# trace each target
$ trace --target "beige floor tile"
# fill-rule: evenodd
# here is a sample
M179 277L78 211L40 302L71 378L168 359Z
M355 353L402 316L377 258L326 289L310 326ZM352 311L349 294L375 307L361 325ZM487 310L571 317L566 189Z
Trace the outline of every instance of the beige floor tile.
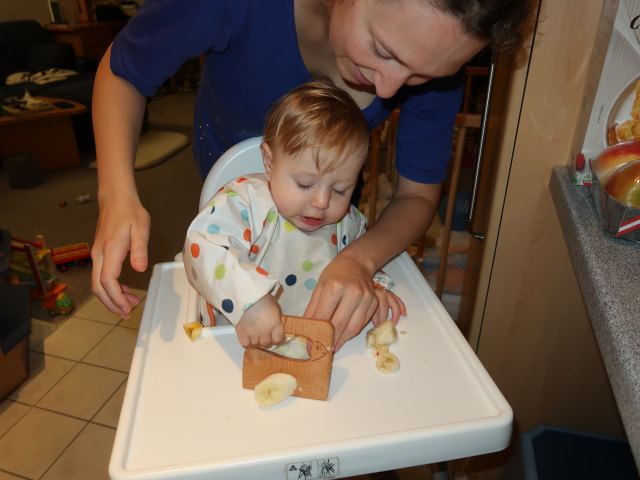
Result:
M46 338L56 330L56 324L52 322L40 320L32 317L30 340L30 348L34 349L33 348L38 345Z
M42 480L65 480L74 479L109 480L108 467L111 452L115 436L115 429L89 423L84 429L51 467L42 478Z
M0 439L0 469L26 477L34 479L39 478L72 441L87 423L77 419L36 408L32 408L19 422Z
M21 386L10 395L10 399L15 400L33 405L38 401L65 375L72 369L76 362L31 351L30 354L30 376Z
M83 358L83 362L117 370L125 372L129 372L132 358L137 338L138 331L128 328L116 326Z
M84 419L91 419L102 407L116 390L122 385L126 378L126 374L98 367L79 363L54 387L38 402L37 406Z
M31 407L23 404L8 400L0 402L0 438L16 423L26 414Z
M109 311L96 296L92 296L80 306L74 314L77 317L99 321L114 325L119 323L121 319L119 316ZM141 301L146 297L146 291L133 289L132 291Z
M132 312L128 319L122 319L119 324L119 326L131 328L138 330L140 326L142 316L144 309L146 298L140 302L140 303Z
M57 328L57 330L48 337L38 346L33 349L44 353L74 360L80 360L94 347L100 342L113 327L100 322L75 317L71 317L64 323Z
M117 428L119 418L123 402L126 389L126 381L113 395L93 418L92 422L111 427Z

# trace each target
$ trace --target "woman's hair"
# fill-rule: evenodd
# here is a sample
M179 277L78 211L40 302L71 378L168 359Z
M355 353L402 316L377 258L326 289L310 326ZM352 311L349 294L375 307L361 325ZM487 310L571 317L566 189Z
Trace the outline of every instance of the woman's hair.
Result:
M488 41L492 47L502 50L516 49L523 43L523 29L530 19L532 4L532 0L428 0L434 7L457 18L461 23L464 30L469 34Z
M273 150L295 155L308 148L312 149L312 153L319 172L331 171L341 160L350 155L360 155L364 161L367 153L369 137L368 125L360 109L348 93L338 88L330 80L318 80L297 86L274 103L267 115L263 139Z

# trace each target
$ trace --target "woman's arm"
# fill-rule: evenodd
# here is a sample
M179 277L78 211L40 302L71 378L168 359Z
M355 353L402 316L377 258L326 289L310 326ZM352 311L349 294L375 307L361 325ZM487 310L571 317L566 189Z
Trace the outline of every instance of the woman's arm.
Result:
M393 257L404 250L429 227L435 214L441 191L441 184L426 184L415 182L399 176L398 184L392 199L372 228L364 235L343 250L326 268L320 278L304 316L313 318L330 319L335 326L336 336L336 348L340 348L343 343L359 333L375 312L377 303L371 280L375 272Z
M100 63L95 79L92 109L98 171L98 199L100 210L95 238L92 249L93 270L92 275L92 288L97 297L112 311L124 317L128 316L132 307L138 304L138 299L129 292L127 287L122 285L118 281L126 255L130 253L130 262L133 269L140 272L146 270L148 261L147 251L150 223L149 215L140 202L134 179L134 161L146 102L146 98L125 80L113 74L110 67L110 47Z

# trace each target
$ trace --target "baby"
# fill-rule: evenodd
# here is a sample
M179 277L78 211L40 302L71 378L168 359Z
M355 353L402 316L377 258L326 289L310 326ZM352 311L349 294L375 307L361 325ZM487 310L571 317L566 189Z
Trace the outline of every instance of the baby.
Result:
M230 182L219 190L193 221L188 229L183 257L188 279L204 300L201 315L204 326L214 325L216 316L223 315L235 326L238 339L243 346L256 345L270 346L284 341L281 315L303 315L320 274L341 250L366 231L366 219L356 208L350 205L351 196L366 158L369 138L368 126L360 110L350 96L327 81L314 81L295 88L273 105L267 116L261 149L266 173L243 176ZM404 303L388 289L393 286L392 280L381 271L373 279L376 295L390 307L394 321L406 313Z

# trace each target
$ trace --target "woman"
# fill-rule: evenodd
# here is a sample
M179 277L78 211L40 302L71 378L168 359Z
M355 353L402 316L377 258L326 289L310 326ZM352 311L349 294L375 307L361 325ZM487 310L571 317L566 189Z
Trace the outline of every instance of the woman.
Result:
M126 317L138 300L118 280L127 251L134 271L146 270L150 217L138 199L133 172L133 162L146 100L188 57L207 56L200 85L194 123L194 153L203 177L220 153L244 138L261 134L264 115L271 104L294 86L318 76L328 77L353 97L366 116L371 128L382 122L397 105L402 104L397 147L398 181L394 197L372 229L338 255L321 276L304 316L331 320L335 327L337 347L358 333L378 307L370 280L377 270L427 229L433 219L450 152L452 126L461 100L460 67L488 44L518 43L517 29L527 17L527 0L192 0L187 7L181 0L147 0L139 13L131 19L102 60L96 76L93 111L98 166L100 215L93 250L93 291L111 311Z

